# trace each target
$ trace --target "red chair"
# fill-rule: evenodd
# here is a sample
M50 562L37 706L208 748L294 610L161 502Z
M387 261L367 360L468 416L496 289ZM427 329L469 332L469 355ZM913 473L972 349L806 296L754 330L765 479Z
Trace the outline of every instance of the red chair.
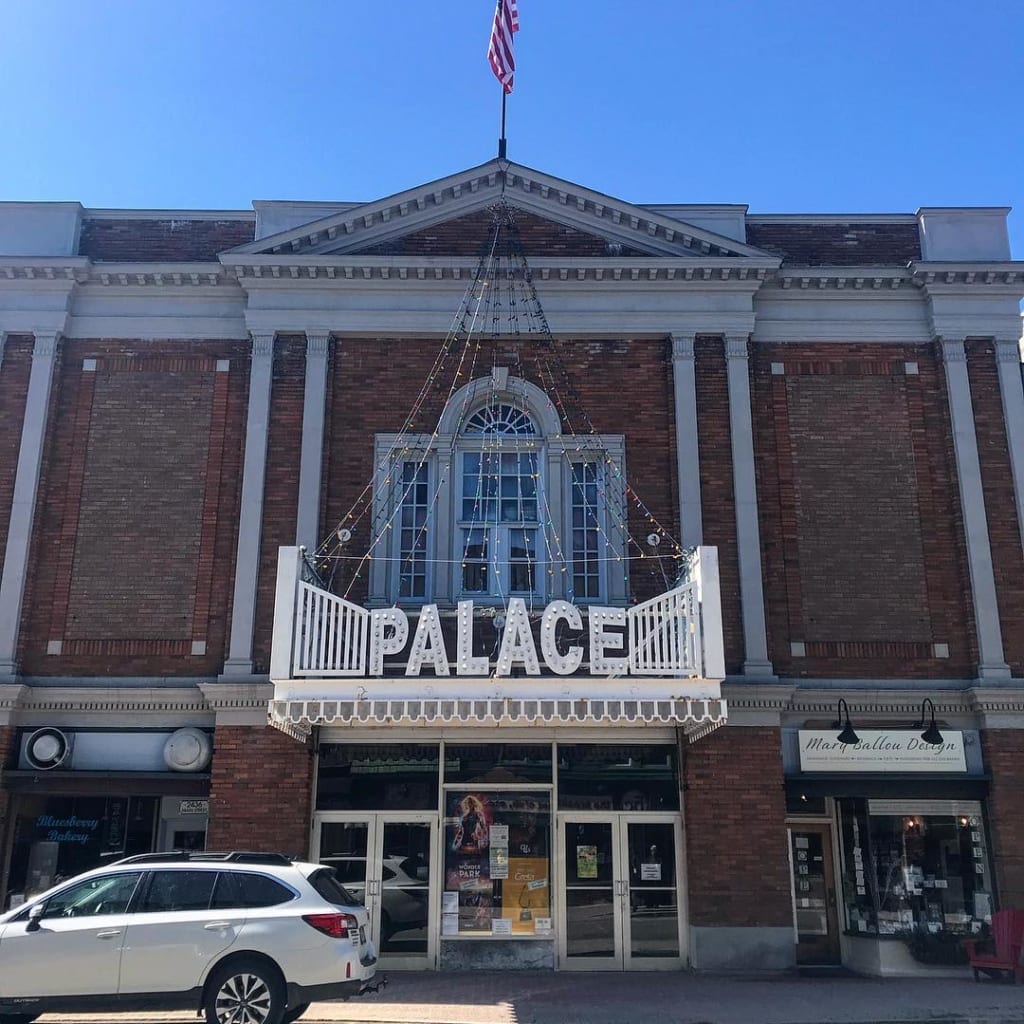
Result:
M1009 972L1011 981L1024 980L1024 962L1021 957L1024 946L1024 910L1003 910L993 913L991 923L992 938L984 940L965 940L964 945L967 952L969 965L973 968L975 980L979 982L979 971L993 978ZM979 950L979 946L988 948Z

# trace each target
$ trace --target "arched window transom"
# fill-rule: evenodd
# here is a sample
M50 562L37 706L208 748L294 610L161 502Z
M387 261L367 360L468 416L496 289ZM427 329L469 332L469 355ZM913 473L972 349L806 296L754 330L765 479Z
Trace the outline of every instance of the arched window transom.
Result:
M505 435L525 436L537 434L537 429L531 417L523 410L503 402L494 402L479 409L467 419L463 433L488 436Z

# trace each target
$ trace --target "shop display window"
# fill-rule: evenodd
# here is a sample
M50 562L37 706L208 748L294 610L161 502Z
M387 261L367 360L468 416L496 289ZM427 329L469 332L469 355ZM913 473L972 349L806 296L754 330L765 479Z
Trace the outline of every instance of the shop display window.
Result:
M558 744L558 805L560 810L671 811L679 810L680 802L676 748L672 745L580 745Z
M992 910L991 882L987 841L980 803L964 801L891 801L846 799L839 802L842 861L842 883L847 929L853 934L923 938L932 941L977 933L990 921Z
M320 745L316 798L317 810L436 810L438 801L440 756L438 744L337 744L325 743Z
M445 747L445 783L457 782L482 784L547 783L552 782L552 744L463 744L447 743Z
M480 790L468 788L449 788L445 795L445 872L442 899L442 935L448 937L492 937L550 938L552 934L550 860L550 796L545 792Z

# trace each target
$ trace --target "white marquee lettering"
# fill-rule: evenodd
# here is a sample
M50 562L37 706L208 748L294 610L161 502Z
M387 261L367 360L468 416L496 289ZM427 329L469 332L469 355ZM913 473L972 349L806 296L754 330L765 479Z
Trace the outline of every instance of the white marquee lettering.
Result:
M457 608L457 664L456 671L458 676L481 676L486 677L490 671L490 663L486 656L474 657L472 653L473 641L473 601L459 601Z
M628 657L608 657L605 651L625 651L625 632L609 631L609 627L626 627L626 609L594 606L590 609L589 616L590 651L590 666L592 674L628 674Z
M581 631L583 627L581 615L576 607L566 601L554 601L546 607L541 620L541 650L545 663L550 670L560 675L569 675L575 672L581 665L584 653L583 647L577 645L569 646L565 654L559 653L556 638L558 621L564 619L572 630Z
M433 665L435 676L449 676L448 658L442 633L437 604L427 604L422 607L406 669L406 676L419 676L424 660Z
M527 674L535 676L540 675L540 669L525 602L522 598L512 598L509 603L503 635L497 663L497 672L499 676L509 676L514 662L521 662Z
M404 649L408 639L409 630L408 617L402 609L394 608L375 610L371 613L368 672L370 676L383 674L383 659L385 655L400 654ZM391 631L388 636L389 627Z

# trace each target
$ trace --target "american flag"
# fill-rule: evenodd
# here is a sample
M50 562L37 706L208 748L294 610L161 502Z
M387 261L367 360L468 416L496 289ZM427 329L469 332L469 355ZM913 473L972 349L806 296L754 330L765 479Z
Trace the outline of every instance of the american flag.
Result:
M518 9L518 0L497 0L497 2L488 51L488 59L495 75L502 84L505 93L512 93L515 67L513 45L513 34L519 30Z

